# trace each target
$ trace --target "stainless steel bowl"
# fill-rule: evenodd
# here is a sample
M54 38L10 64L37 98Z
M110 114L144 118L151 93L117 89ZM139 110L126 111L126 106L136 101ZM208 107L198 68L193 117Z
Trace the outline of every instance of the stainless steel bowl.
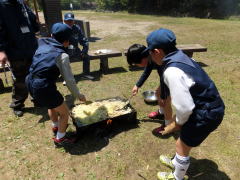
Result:
M148 103L157 103L157 99L156 92L151 90L149 90L142 93L142 94L144 98L144 101Z

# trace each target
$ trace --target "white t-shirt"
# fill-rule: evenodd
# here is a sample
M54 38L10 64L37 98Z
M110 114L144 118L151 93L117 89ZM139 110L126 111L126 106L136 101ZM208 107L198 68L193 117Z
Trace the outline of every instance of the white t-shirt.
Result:
M170 91L170 95L171 97L172 103L176 110L176 120L177 124L182 125L187 121L189 117L192 113L192 111L195 107L195 105L192 97L189 90L195 83L191 77L185 73L180 69L176 67L170 67L165 70L165 71L163 75L164 79L164 81L168 87Z

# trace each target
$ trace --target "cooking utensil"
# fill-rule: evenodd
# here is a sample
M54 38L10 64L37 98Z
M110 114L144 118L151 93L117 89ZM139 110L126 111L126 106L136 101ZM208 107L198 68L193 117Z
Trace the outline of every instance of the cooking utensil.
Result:
M6 69L5 64L3 68L4 72L4 75L6 84L9 85L8 82L7 76L6 73Z
M156 91L149 90L142 93L142 94L144 98L144 101L147 103L157 103L157 99L158 100L156 95Z
M129 107L130 101L133 96L132 94L125 103L125 105L121 108L116 110L118 111L125 110Z
M15 77L11 68L9 64L7 62L6 64L11 73L13 81L15 82L16 81L16 77Z

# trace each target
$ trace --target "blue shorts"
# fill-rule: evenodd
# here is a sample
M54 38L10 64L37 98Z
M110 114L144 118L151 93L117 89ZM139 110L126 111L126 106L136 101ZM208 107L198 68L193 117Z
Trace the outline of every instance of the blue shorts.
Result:
M223 119L224 113L224 105L221 105L221 106L214 108L210 110L202 109L198 109L194 110L188 121L183 125L181 131L180 135L180 139L187 145L191 147L195 147L201 144L207 137L207 136L219 126Z
M30 79L28 76L26 79L26 83L29 91L31 95L33 98L34 103L38 104L41 107L45 107L49 109L51 109L55 108L59 106L64 102L64 98L63 97L57 89L55 82L48 81L47 79L40 79L36 78L34 79Z

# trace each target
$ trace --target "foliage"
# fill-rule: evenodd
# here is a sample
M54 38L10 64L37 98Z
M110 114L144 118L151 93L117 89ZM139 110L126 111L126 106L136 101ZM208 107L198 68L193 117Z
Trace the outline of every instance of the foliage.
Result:
M165 0L147 1L143 0L129 0L128 7L129 12L148 14L172 15L177 16L188 16L214 18L223 18L233 14L236 14L240 12L240 0L173 0L169 1Z
M119 11L120 10L125 10L127 9L128 1L129 0L96 0L98 7L98 9L107 10Z
M177 16L190 16L204 18L225 18L232 15L238 15L240 12L240 0L170 0L172 1L166 0L156 0L152 1L140 0L61 0L61 6L63 10L70 10L70 2L73 6L73 10L86 9L106 10L117 11L127 10L131 13L150 14ZM42 0L37 0L40 11L42 6L41 7ZM32 8L33 6L33 1L28 0L28 2Z

